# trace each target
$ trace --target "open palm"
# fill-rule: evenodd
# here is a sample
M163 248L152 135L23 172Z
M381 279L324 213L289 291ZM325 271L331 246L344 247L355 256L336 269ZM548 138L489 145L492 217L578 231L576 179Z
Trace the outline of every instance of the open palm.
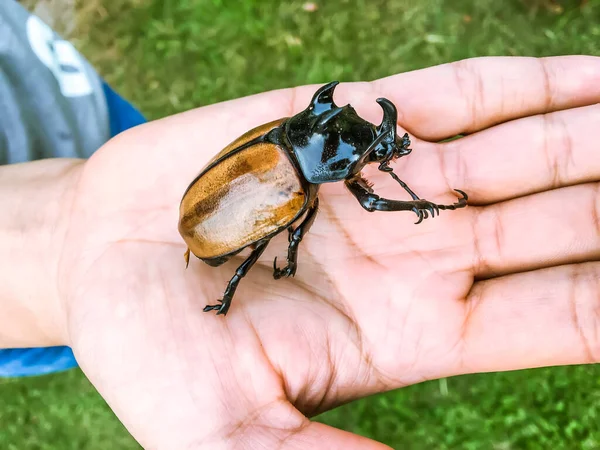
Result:
M147 448L253 449L258 448L387 448L381 444L307 420L312 415L357 398L433 378L463 373L597 361L600 356L598 313L600 253L598 125L600 117L600 59L569 57L540 60L524 58L484 58L403 74L370 83L344 83L335 91L337 104L351 103L363 118L376 122L382 117L376 97L388 97L399 109L399 131L411 133L413 153L393 164L395 172L421 197L437 203L454 203L453 188L468 192L470 207L444 212L417 225L413 212L365 212L341 182L321 186L320 209L312 229L301 244L296 277L273 280L273 259L286 257L287 234L277 236L239 287L227 317L201 311L208 304L214 304L246 253L215 269L193 258L187 271L183 255L186 247L177 230L179 200L188 184L214 154L248 128L299 112L307 106L316 86L270 92L195 110L135 128L114 138L79 168L74 204L68 206L69 229L58 269L60 290L67 306L71 344L85 373L138 441ZM364 172L382 198L406 199L406 193L387 174L371 169ZM469 135L446 143L433 143L459 134Z

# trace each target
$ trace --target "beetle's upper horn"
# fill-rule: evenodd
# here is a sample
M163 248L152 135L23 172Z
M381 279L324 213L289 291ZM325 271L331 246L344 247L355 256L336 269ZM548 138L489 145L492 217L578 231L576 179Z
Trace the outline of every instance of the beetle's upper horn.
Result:
M339 83L339 81L333 81L319 88L315 93L311 101L312 106L314 107L317 113L320 112L337 107L333 100L333 93L336 87Z
M377 128L378 134L385 133L390 132L390 131L395 140L396 133L397 119L397 110L395 106L392 102L385 98L379 98L375 101L382 107L384 113L383 118L381 124Z

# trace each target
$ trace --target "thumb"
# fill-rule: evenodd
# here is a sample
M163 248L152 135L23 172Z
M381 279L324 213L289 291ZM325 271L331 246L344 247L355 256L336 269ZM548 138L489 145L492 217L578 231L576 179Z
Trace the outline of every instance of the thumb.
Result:
M263 445L267 448L277 448L281 450L304 450L308 449L317 450L346 450L350 449L357 450L389 450L392 448L383 444L361 436L332 427L321 423L306 420L303 425L295 429L288 430L288 433L284 437L280 434L270 436L263 430L258 431L255 437L248 436L247 446L243 446L243 448L258 448L254 446L258 444L261 449Z

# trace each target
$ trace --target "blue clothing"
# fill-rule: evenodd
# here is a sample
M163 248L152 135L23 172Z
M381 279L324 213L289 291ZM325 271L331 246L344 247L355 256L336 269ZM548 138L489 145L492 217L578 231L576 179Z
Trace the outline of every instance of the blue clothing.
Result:
M103 82L103 87L107 103L111 137L112 137L128 129L146 122L146 120L142 114L134 107L120 96L107 84Z
M83 57L79 55L71 44L63 40L38 18L31 14L15 1L5 0L0 8L0 112L0 165L22 162L51 157L72 157L87 158L109 139L122 131L145 122L141 113L106 84ZM47 374L72 368L78 366L70 347L39 348L0 349L0 377L15 377Z

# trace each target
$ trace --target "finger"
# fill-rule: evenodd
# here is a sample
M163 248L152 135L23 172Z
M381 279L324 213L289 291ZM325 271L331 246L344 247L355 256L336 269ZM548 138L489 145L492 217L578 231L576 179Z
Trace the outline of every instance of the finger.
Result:
M466 133L472 133L499 123L526 116L593 104L600 101L600 58L588 56L560 56L545 58L511 57L492 57L474 58L392 76L375 82L377 91L395 103L399 111L399 123L410 132L423 139L439 140Z
M455 365L450 371L456 374L462 373L513 370L545 366L592 363L600 361L600 310L599 306L600 290L600 263L593 262L579 265L569 265L512 275L476 283L467 299L468 304L466 319L463 326L461 343L456 348L459 356Z
M600 58L571 56L542 59L518 58L482 58L401 74L371 83L342 83L336 90L335 97L338 104L352 103L363 118L376 122L381 119L382 111L374 100L380 96L388 97L397 105L401 124L415 134L428 139L441 139L463 132L468 132L517 117L554 110L586 105L600 101ZM164 198L173 201L213 155L244 132L263 123L294 114L306 108L316 88L314 85L273 91L199 108L136 127L117 136L94 159L96 166L113 163L116 157L121 163L115 177L129 179L135 174L146 183L135 182L142 190L154 185L154 178L145 175L151 171L173 182L165 184ZM115 197L123 194L118 182L113 189Z
M379 121L383 113L375 100L378 96L385 96L395 103L399 113L399 124L422 139L439 140L461 133L468 133L508 120L529 115L593 104L600 101L600 58L588 56L563 56L546 58L492 57L476 58L395 75L369 83L365 82L342 83L336 88L335 101L340 105L351 103L366 120ZM153 122L151 126L136 127L130 134L145 131L147 144L143 146L146 153L153 148L168 148L187 156L192 151L203 161L245 131L266 122L298 113L306 108L316 89L320 84L271 91L200 108Z
M328 426L324 424L316 422L308 422L307 426L291 431L285 432L283 437L279 439L279 442L271 442L271 445L261 446L258 448L276 448L284 450L293 450L316 449L339 450L355 449L360 450L391 450L388 446L358 435ZM247 448L256 448L250 446Z
M465 267L470 267L476 277L482 278L510 273L563 264L600 259L600 183L590 183L533 195L486 207L471 208L472 232L467 234L465 246L472 250L464 262Z
M471 204L489 203L574 184L600 180L600 161L597 143L600 139L600 104L527 118L504 124L471 136L438 146L437 151L426 153L422 165L432 167L439 166L450 185L458 185L468 192Z

